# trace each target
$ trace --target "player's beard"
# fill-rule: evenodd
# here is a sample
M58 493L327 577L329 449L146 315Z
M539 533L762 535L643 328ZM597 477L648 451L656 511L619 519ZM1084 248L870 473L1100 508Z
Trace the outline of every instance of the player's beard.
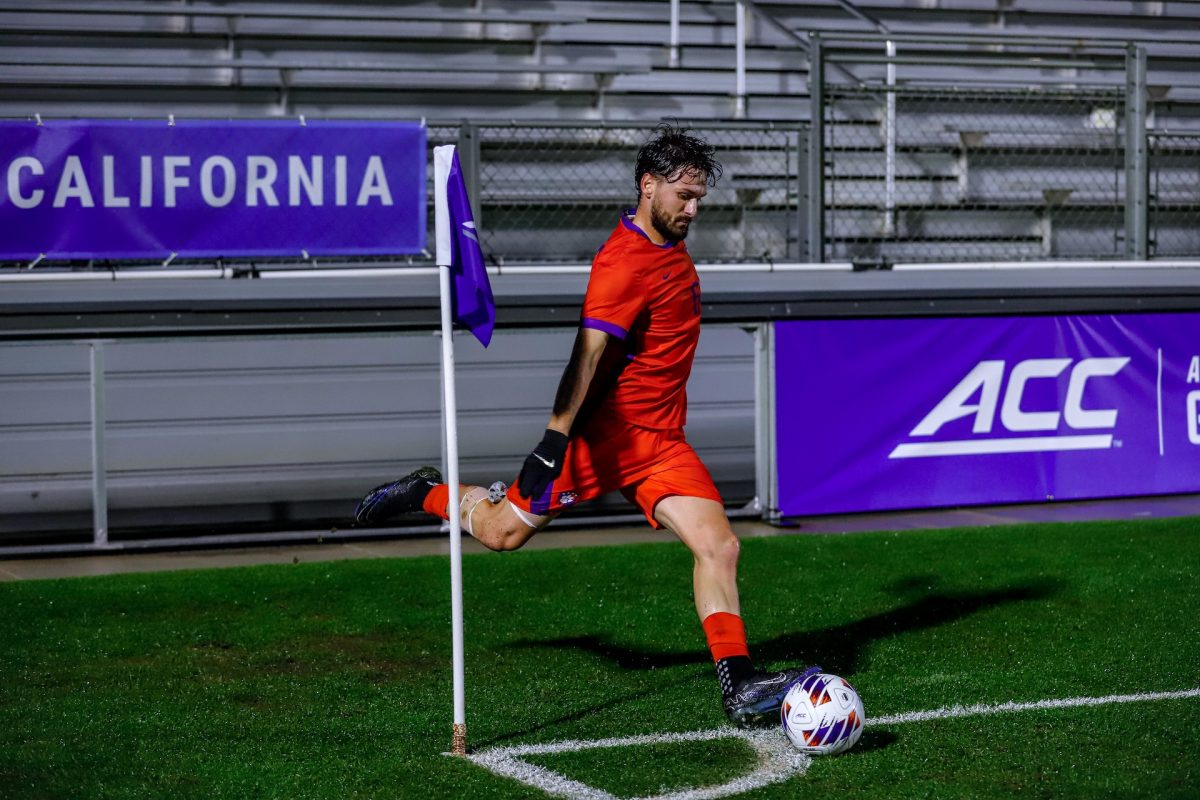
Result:
M685 239L689 230L691 220L682 216L672 220L656 201L651 202L651 222L656 231L667 240L674 241L681 241Z

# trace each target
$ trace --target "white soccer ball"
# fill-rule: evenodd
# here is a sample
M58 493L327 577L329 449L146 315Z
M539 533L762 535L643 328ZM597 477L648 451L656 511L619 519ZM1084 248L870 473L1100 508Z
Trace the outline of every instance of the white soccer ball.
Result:
M841 677L818 672L798 682L786 693L781 709L782 726L789 739L800 750L811 755L828 755L842 752L853 746L860 738L865 721L865 713L861 699L855 689Z

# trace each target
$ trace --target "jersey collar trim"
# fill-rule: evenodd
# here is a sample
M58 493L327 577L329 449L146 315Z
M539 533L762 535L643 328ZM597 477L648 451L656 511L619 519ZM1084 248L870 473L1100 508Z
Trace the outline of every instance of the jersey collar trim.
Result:
M623 211L620 216L623 226L628 230L635 232L647 240L653 246L660 249L669 249L675 246L678 242L669 240L660 245L653 242L643 229L633 222L633 217L636 212L636 208L628 208Z

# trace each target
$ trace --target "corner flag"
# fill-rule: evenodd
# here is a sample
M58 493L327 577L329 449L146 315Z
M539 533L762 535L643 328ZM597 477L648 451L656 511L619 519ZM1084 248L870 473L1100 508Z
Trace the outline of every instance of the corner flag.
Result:
M495 322L495 305L467 194L460 162L454 145L447 145L434 148L435 170L436 258L438 266L450 267L452 279L452 313L454 321L466 326L486 348L490 342Z
M467 749L465 698L465 669L462 588L460 494L454 354L452 324L456 321L466 326L485 347L489 344L494 326L494 301L471 213L460 164L454 146L446 145L434 149L436 256L439 274L441 303L441 338L445 432L446 480L449 490L449 514L454 715L451 753L465 756Z

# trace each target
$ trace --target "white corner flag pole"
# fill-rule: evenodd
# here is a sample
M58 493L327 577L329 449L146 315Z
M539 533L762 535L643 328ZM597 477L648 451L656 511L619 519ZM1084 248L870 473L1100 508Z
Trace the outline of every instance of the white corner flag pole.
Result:
M453 730L451 751L453 755L466 755L465 678L461 559L461 525L458 513L460 498L454 356L452 330L451 288L452 234L446 188L455 148L452 144L434 148L436 261L439 268L440 286L443 381L446 427L447 482L449 490L451 593L453 669Z

